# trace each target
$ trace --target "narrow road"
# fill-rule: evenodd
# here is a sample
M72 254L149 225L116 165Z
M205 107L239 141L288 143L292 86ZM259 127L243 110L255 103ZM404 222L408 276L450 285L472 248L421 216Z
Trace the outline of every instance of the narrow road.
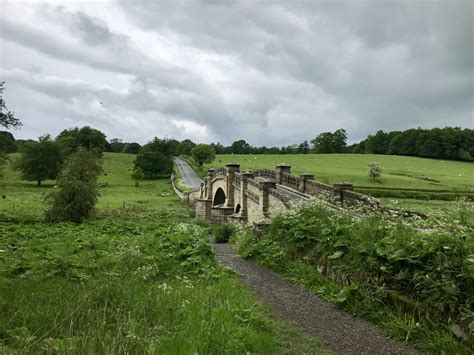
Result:
M188 163L179 157L175 157L174 160L177 166L182 179L185 184L192 187L194 191L199 191L202 180L196 174L192 168L190 167Z
M323 300L316 295L288 281L276 273L238 256L230 245L212 243L216 257L219 262L235 271L254 294L266 304L280 318L300 328L307 334L316 338L322 345L336 354L418 354L417 351L398 341L388 338L381 329L369 322L351 315L333 304Z

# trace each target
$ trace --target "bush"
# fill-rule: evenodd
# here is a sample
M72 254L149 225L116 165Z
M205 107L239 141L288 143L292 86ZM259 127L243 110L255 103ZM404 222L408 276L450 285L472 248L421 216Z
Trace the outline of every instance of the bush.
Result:
M102 171L102 163L98 154L81 147L79 147L77 151L71 155L59 177L57 183L57 189L47 196L46 200L51 201L51 206L46 213L47 220L52 221L65 221L80 222L90 216L98 199L99 194L97 186L97 179Z
M234 225L230 223L225 223L221 224L218 224L213 226L212 232L215 238L216 243L227 243L230 239L235 233L236 229Z
M472 263L474 232L467 230L419 230L409 227L389 223L380 216L376 216L362 220L354 220L349 217L336 214L323 206L315 205L301 208L298 212L277 217L272 224L266 238L254 246L261 259L273 258L279 248L285 252L290 260L304 260L326 274L338 275L337 278L356 281L381 293L381 301L428 312L436 319L443 322L460 318L464 309L469 309L474 302L472 291L474 284L474 275L472 271Z

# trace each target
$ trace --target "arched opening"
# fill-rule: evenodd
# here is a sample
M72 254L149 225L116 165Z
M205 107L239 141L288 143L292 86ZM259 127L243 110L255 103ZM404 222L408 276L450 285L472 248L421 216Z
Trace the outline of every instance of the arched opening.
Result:
M239 213L241 208L241 205L239 204L238 203L235 209L235 213Z
M225 203L226 197L223 189L222 188L218 188L214 196L213 203L212 205L215 206L222 205Z

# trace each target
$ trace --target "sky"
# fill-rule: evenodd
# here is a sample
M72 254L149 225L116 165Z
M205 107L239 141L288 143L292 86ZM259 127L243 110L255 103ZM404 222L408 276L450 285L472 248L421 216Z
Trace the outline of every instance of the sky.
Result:
M56 135L64 129L88 125L103 131L108 137L144 143L156 136L191 140L204 143L217 142L228 144L243 138L252 145L283 146L312 139L323 132L346 128L349 143L356 142L381 129L385 131L452 126L474 129L474 0L424 1L350 1L178 0L12 1L0 0L0 80L5 81L4 99L9 107L23 123L23 128L12 132L17 139L35 138L46 133Z

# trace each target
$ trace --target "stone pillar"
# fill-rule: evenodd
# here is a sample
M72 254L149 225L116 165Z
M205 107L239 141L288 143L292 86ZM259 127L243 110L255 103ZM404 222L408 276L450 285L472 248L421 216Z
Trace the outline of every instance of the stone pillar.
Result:
M333 186L333 193L334 199L336 199L340 201L341 205L345 204L344 203L344 192L345 190L349 190L349 191L353 190L353 185L349 183L338 183Z
M254 176L253 172L249 171L245 171L241 176L241 187L240 185L241 194L240 198L241 204L241 217L246 220L248 216L247 193L248 179L252 179L255 177Z
M240 165L236 163L230 163L226 165L226 183L227 187L226 196L226 207L234 207L234 188L233 183L235 178L235 174L236 172L240 172Z
M196 217L199 219L209 220L211 216L211 206L212 202L211 200L203 199L200 199L196 200L195 205Z
M314 175L309 173L304 173L299 175L300 178L298 180L298 190L304 193L306 193L307 188L306 190L307 182L309 180L314 180Z
M276 166L276 183L278 184L282 184L282 179L283 173L287 173L290 174L291 172L291 166L283 163L282 163Z
M207 193L206 195L207 199L212 201L213 197L212 180L213 176L215 172L215 169L211 169L213 168L209 169L208 170L208 176L206 177L207 181Z
M204 182L201 182L200 187L200 197L201 199L204 198L205 194L205 189L204 185L205 186Z
M260 194L259 203L260 209L266 217L268 213L269 205L269 189L274 188L276 188L276 183L272 181L261 181L259 184Z

